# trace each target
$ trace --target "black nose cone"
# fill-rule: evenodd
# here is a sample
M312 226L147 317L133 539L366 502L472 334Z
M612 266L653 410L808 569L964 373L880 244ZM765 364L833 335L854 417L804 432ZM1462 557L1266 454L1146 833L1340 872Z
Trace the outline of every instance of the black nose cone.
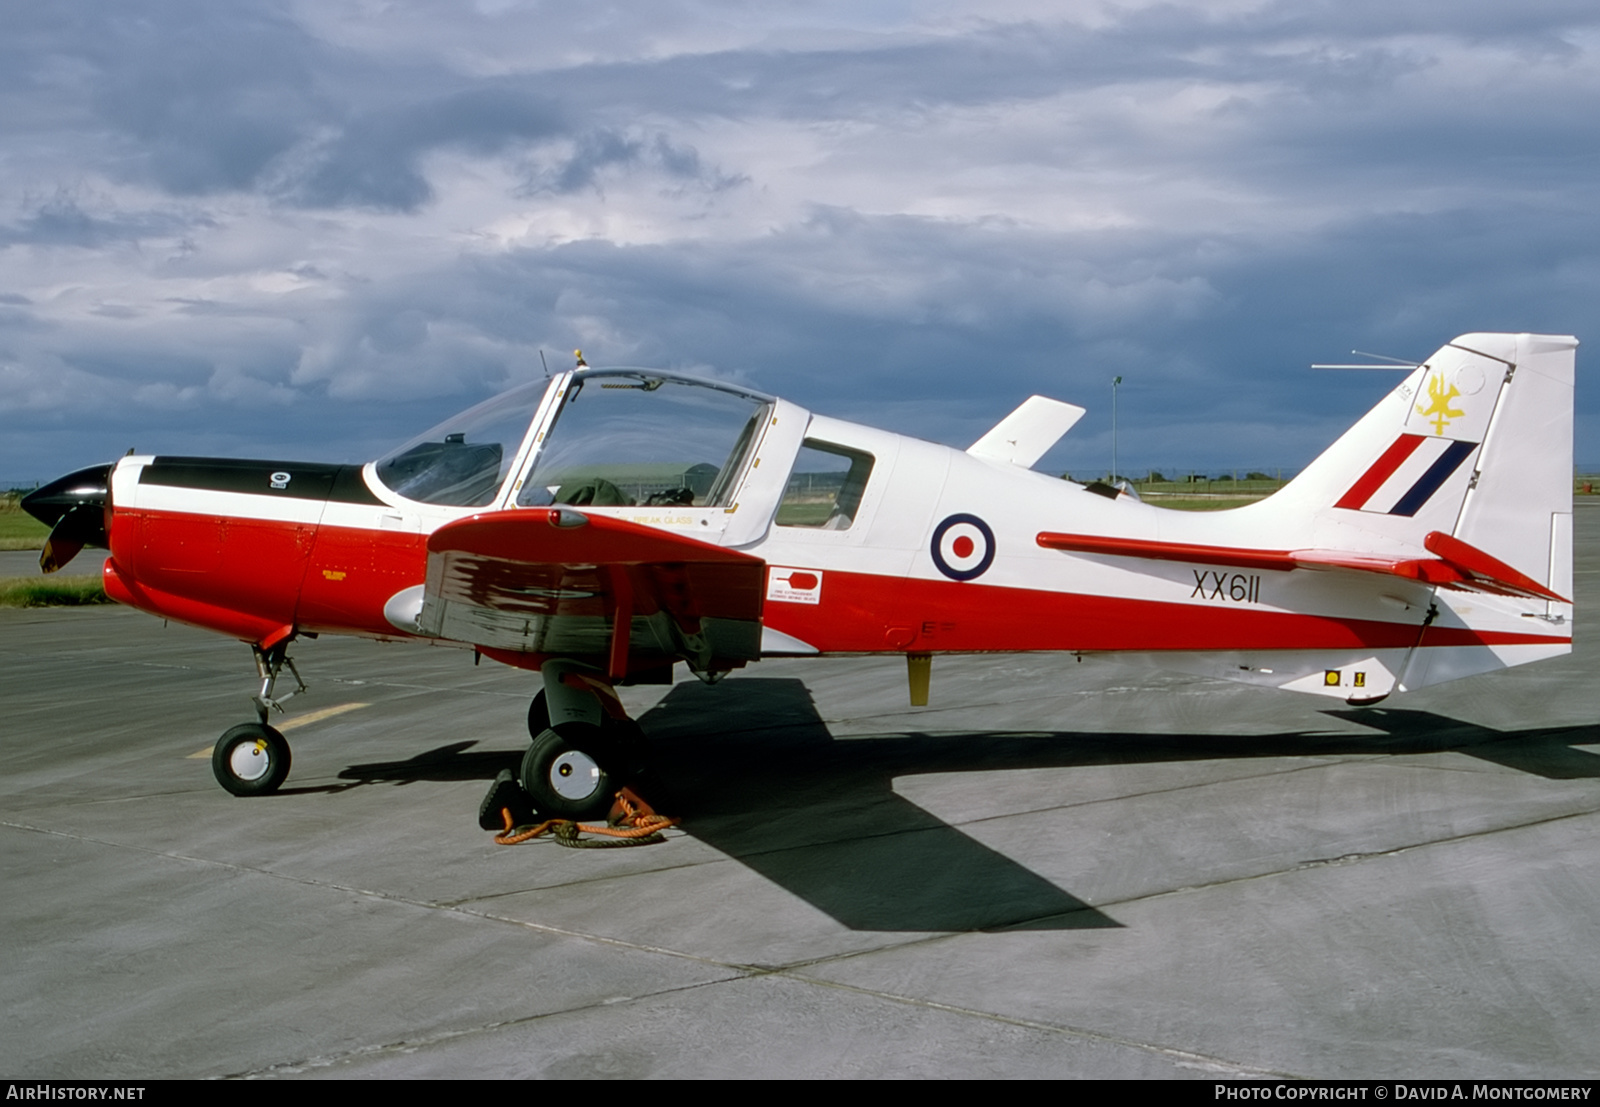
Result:
M113 465L102 465L81 469L41 487L22 499L20 506L31 515L52 528L40 558L41 569L46 573L53 572L66 564L85 546L106 547L108 540L105 524L105 507L109 499L108 484Z
M31 515L48 526L54 527L61 518L74 508L84 506L103 508L108 500L108 482L113 465L101 465L83 468L60 478L30 493L21 500L20 506Z

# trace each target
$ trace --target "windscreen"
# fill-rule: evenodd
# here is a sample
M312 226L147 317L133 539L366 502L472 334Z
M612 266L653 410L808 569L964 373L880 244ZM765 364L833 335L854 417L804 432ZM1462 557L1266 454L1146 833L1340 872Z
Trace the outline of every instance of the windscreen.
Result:
M450 418L380 459L376 467L377 477L386 487L406 498L424 503L453 506L485 506L493 502L550 382L540 381L515 388Z
M554 503L597 506L654 505L701 506L725 505L769 411L766 401L708 385L632 372L586 374L572 381L561 410L517 499L519 506L534 506Z

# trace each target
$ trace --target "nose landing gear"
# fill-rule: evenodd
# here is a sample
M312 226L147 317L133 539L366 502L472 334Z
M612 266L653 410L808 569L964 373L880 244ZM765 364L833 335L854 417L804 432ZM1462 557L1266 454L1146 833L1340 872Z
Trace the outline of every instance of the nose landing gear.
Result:
M220 785L231 794L242 797L266 795L278 790L288 775L291 764L291 749L280 732L267 724L270 708L283 712L282 703L308 689L286 651L292 634L270 647L252 646L261 683L258 694L252 698L259 722L242 724L226 731L214 746L212 757L213 774ZM286 664L297 683L296 689L279 698L272 697L277 677Z

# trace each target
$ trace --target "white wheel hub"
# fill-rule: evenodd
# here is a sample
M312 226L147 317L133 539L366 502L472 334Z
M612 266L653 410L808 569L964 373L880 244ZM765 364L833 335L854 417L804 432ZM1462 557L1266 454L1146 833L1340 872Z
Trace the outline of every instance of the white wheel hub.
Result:
M597 762L586 754L576 750L568 750L555 759L550 768L550 783L553 790L564 799L578 801L593 795L601 784L601 771Z
M259 739L252 742L242 742L235 746L229 757L229 766L232 773L239 779L245 781L255 781L266 775L270 768L270 760L267 741Z

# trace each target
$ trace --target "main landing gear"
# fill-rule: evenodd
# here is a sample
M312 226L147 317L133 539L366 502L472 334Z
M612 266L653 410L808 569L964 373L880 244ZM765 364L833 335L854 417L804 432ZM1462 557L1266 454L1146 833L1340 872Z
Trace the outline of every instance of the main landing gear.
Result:
M627 716L611 685L592 671L574 663L556 660L544 666L545 687L529 705L528 726L532 742L522 762L518 780L541 816L578 820L603 818L609 812L617 792L643 770L646 752L643 730Z
M287 651L289 638L270 647L253 646L257 670L261 680L260 692L253 698L259 722L242 724L226 731L215 745L212 756L212 769L215 777L224 789L236 796L259 796L275 792L287 777L291 764L291 749L280 732L267 724L270 709L282 710L283 702L307 689ZM298 687L280 698L273 698L276 679L286 664Z

